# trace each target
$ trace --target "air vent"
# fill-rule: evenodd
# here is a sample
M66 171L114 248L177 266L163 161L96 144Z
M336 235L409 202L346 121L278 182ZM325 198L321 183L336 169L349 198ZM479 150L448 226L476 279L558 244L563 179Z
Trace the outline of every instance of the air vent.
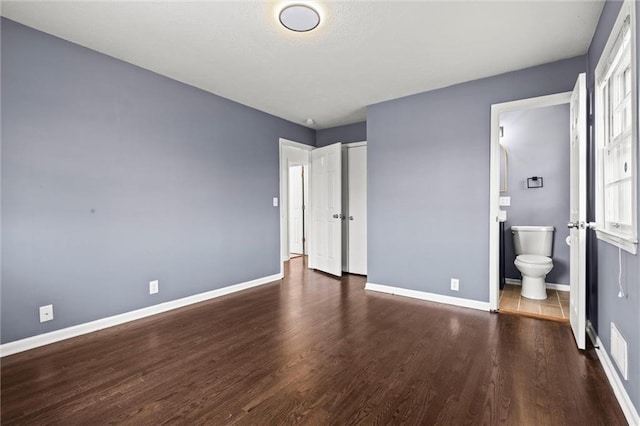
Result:
M627 346L627 342L622 335L613 322L611 324L611 355L624 379L628 381L628 376L627 372L628 368Z

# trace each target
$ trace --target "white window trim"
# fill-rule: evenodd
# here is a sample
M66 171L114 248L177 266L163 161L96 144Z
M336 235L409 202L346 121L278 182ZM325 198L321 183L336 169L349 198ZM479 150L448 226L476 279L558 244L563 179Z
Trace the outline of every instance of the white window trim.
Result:
M596 168L596 232L597 238L633 254L637 254L638 238L637 196L638 164L637 154L638 150L638 104L637 81L636 34L635 0L625 0L621 8L602 54L595 69L595 105L594 120L596 124L595 146ZM605 228L604 201L604 141L605 137L603 103L600 95L602 85L599 81L607 70L608 60L615 45L616 39L628 15L630 19L631 80L632 136L631 148L632 168L632 210L631 214L632 228L631 235L623 235L617 234Z

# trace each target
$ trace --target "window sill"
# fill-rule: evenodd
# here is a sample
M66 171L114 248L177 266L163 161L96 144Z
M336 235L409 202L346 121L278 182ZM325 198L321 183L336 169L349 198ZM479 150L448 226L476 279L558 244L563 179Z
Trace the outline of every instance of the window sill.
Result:
M609 232L602 229L596 229L596 235L598 239L620 248L634 255L638 254L637 253L637 249L638 243L636 239L632 239L627 237L623 237Z

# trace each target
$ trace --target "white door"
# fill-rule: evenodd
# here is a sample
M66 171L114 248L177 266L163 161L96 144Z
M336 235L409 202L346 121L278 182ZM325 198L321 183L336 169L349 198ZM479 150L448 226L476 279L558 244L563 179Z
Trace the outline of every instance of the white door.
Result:
M366 176L367 178L366 156L367 146L359 146L348 149L348 246L348 272L356 274L366 275L367 271L367 219L366 215L367 193Z
M586 231L587 227L586 220L586 90L585 73L579 75L572 94L570 104L570 221L568 225L570 229L570 322L577 345L580 350L586 348Z
M342 210L342 168L341 143L331 145L313 150L311 154L310 202L311 216L311 222L309 240L309 254L308 263L310 268L317 269L338 276L342 276L342 220L344 216Z
M303 239L304 238L303 229L304 224L303 221L304 206L303 193L303 166L294 166L289 168L289 247L290 253L299 254L303 254L304 250Z

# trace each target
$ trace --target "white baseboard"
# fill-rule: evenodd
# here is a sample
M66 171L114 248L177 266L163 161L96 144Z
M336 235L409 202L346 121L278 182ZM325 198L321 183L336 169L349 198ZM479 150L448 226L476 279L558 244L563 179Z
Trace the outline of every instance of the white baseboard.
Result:
M549 282L545 283L547 288L559 291L569 292L570 290L570 285L565 284L547 283ZM519 279L505 278L505 282L506 284L515 285L521 286L521 280Z
M611 386L629 425L634 426L640 426L640 416L630 397L623 385L622 380L616 370L602 342L593 327L592 323L588 320L587 325L587 333L596 349L596 352Z
M132 321L204 301L276 281L282 278L282 273L265 277L182 298L97 320L42 334L7 343L0 345L0 357L3 357L75 337Z
M443 295L432 293L413 290L371 283L366 283L365 289L368 290L407 297L435 302L457 306L487 311L491 310L488 302L482 302L474 300Z

